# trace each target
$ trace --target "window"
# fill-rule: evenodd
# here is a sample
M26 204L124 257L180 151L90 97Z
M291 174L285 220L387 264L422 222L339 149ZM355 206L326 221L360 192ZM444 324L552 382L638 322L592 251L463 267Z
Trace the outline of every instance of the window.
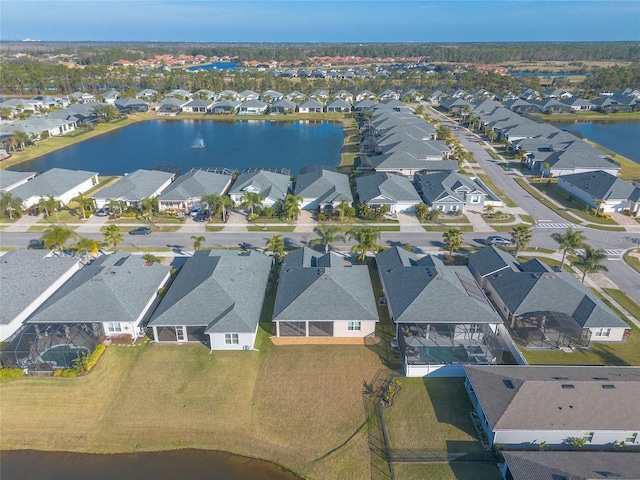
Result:
M587 442L592 442L594 434L594 432L585 432L583 436L584 440Z
M636 443L638 435L637 431L633 433L629 433L626 438L625 441L625 443L629 443L633 444Z
M611 332L611 328L600 328L595 331L595 336L598 337L609 337Z
M478 333L482 331L482 325L480 324L471 324L469 328L469 332L472 333Z
M117 322L110 322L108 323L107 324L107 333L118 333L122 331L121 323Z
M361 322L359 321L349 321L348 324L348 331L360 331L361 329Z
M474 196L476 195L472 196L471 197L471 203L475 204L480 202L480 196Z
M225 344L228 345L238 345L239 341L238 334L233 333L233 334L228 333L226 334L225 335Z

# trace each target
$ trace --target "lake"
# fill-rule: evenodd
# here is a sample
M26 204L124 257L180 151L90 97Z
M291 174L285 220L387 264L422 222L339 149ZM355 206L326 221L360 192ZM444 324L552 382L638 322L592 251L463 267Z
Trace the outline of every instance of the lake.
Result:
M141 479L166 480L184 479L195 480L208 480L214 478L218 480L300 480L297 476L272 463L222 452L186 449L186 450L130 454L98 455L80 454L64 452L45 452L29 450L1 452L1 480L113 480L137 480Z
M553 125L564 130L575 131L580 133L584 138L594 142L635 162L640 164L640 121L616 121L612 122L596 121L574 121L570 122L552 122Z
M183 174L192 168L226 168L242 171L247 168L288 168L293 175L298 175L300 167L317 164L335 166L339 164L344 137L342 125L334 122L310 121L287 122L248 120L231 122L217 122L213 120L153 120L137 123L70 146L15 166L10 169L25 171L44 171L55 167L93 171L105 176L129 173L141 168L150 169L162 165L178 166ZM203 140L205 148L193 148L199 139Z

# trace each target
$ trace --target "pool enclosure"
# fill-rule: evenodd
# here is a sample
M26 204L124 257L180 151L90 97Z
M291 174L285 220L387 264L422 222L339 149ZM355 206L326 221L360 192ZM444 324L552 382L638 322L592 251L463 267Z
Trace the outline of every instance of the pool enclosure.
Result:
M0 358L3 366L11 368L21 368L33 371L53 371L53 370L73 367L73 361L80 356L91 352L104 338L102 323L84 323L82 324L26 324L11 337L0 352Z
M581 326L570 316L561 312L546 311L542 312L530 312L525 315L513 317L510 325L511 331L519 342L526 348L551 349L563 347L581 346L585 347L589 345L591 336L589 329Z

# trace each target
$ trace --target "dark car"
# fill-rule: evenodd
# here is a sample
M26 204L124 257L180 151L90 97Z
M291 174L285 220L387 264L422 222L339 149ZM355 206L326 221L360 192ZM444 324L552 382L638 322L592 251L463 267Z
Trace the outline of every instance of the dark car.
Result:
M97 216L107 216L109 213L109 209L107 208L101 208L97 210L95 214Z
M489 238L488 236L486 243L491 246L510 246L511 244L511 240L507 238L499 236L490 236Z
M150 229L147 227L139 227L135 229L130 231L129 230L129 234L134 235L147 235L151 233L151 229Z
M39 215L40 212L38 207L33 207L28 211L28 215L32 216L36 216Z
M195 218L194 216L194 221L197 222L207 222L211 219L211 215L209 210L202 210Z

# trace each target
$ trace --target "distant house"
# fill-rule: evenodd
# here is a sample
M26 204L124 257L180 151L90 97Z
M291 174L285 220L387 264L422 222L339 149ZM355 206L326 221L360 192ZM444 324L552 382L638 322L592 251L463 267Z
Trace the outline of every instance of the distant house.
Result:
M34 370L52 370L72 367L74 358L90 351L107 337L133 341L144 334L144 326L159 299L158 292L170 277L170 268L157 263L147 264L140 256L121 251L108 255L102 255L76 272L35 310L1 353L3 364Z
M257 115L264 114L268 107L267 103L257 99L253 99L244 102L240 105L238 110L238 114L243 115Z
M114 105L116 101L120 98L120 92L119 92L115 90L111 90L102 94L103 101L107 104Z
M273 102L269 107L269 113L274 114L284 114L291 113L295 112L297 106L295 102L285 99L281 99Z
M564 190L588 205L602 212L616 212L621 213L626 210L631 211L636 217L640 212L640 188L604 171L588 172L561 176L558 180L558 187Z
M298 113L322 113L324 108L322 103L317 100L313 99L309 99L304 101L299 104L298 109Z
M151 170L139 169L121 178L114 184L100 190L92 196L98 208L104 207L111 200L123 202L127 206L137 206L143 199L147 198L151 199L159 196L161 192L171 184L175 177L175 174L157 170Z
M495 364L500 362L503 350L496 336L501 319L465 266L445 266L441 260L434 256L414 254L399 247L393 247L377 254L376 261L386 300L407 376L441 375L448 376L464 376L463 364Z
M156 105L155 109L158 115L173 116L177 115L181 110L184 105L188 103L188 100L183 100L173 97L169 97L164 100Z
M137 92L136 97L137 99L144 98L150 100L152 100L157 96L159 92L155 90L151 89L144 89Z
M195 99L183 105L180 109L184 112L191 113L206 113L212 108L213 102L209 100Z
M149 112L149 104L145 101L140 99L126 98L120 98L115 101L114 105L123 113L132 113Z
M290 178L289 174L273 172L266 170L254 170L240 174L229 191L229 196L234 203L238 204L242 202L242 196L244 192L248 192L257 193L264 196L263 206L273 206L278 202L284 200L289 188Z
M326 107L326 111L329 112L339 113L344 112L350 112L352 107L349 102L340 98L336 98L327 102Z
M3 282L2 305L0 312L0 341L5 341L22 326L23 322L52 294L79 269L81 265L79 259L74 257L58 255L52 252L35 249L36 250L15 250L7 252L0 257L0 274L3 278L12 280Z
M342 201L346 201L350 206L353 201L348 175L323 168L316 168L314 169L309 169L297 177L294 195L302 197L301 208L307 210L322 210L328 207L337 207Z
M538 449L543 442L551 449L570 449L575 438L584 443L584 449L613 449L615 445L623 443L633 448L640 447L640 411L637 407L637 399L640 392L640 367L584 366L497 366L466 366L466 389L475 408L478 419L490 445L503 445L507 450Z
M605 451L590 451L506 451L502 452L504 463L501 470L503 477L514 480L550 480L573 479L577 480L588 479L605 479L634 480L640 478L640 463L634 453ZM630 435L629 440L634 437Z
M91 103L96 102L98 101L94 95L84 92L76 92L69 94L69 96L72 100L73 99L79 103Z
M149 323L149 327L153 330L154 341L175 343L198 342L206 344L213 350L246 350L254 348L255 341L270 271L272 259L254 251L243 253L228 251L202 251L195 251L193 256L188 258L170 287Z
M211 110L212 113L225 114L233 114L237 112L241 102L234 100L228 100L223 97L219 100L213 103Z
M412 212L417 204L422 203L421 199L411 182L405 177L398 175L387 173L376 173L376 174L360 176L356 178L356 189L360 203L367 204L374 208L379 207L384 205L388 207L390 213L403 212Z
M260 94L254 91L250 90L244 90L238 94L237 99L241 102L246 102L252 100L259 100L260 96Z
M284 96L281 92L273 90L267 90L261 93L260 99L265 102L270 104L277 101L282 100Z
M58 201L65 205L69 203L74 197L85 193L98 183L98 173L78 170L70 170L58 168L53 168L37 176L31 180L13 189L12 192L13 196L22 199L24 208L28 208L38 203L40 198L52 196Z
M183 212L187 212L191 210L196 203L200 202L202 197L214 194L222 195L227 192L231 184L233 176L233 172L227 169L223 169L211 171L199 169L193 169L179 177L166 188L162 192L158 198L160 210L173 209Z
M345 265L345 260L342 256L332 253L324 254L304 247L286 255L281 269L273 314L273 321L276 325L276 337L340 337L363 338L374 334L376 323L379 319L367 265Z

